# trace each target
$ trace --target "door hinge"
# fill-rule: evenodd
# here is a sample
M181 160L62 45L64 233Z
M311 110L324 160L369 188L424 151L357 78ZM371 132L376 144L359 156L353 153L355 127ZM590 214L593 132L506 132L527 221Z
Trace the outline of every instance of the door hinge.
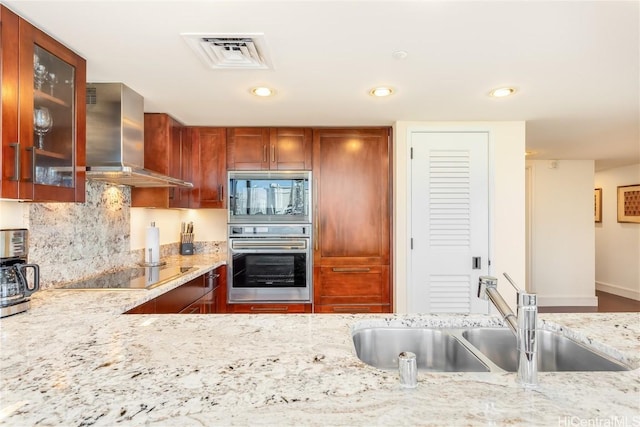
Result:
M413 250L413 238L410 238L410 249Z
M410 159L413 159L413 147L410 147Z

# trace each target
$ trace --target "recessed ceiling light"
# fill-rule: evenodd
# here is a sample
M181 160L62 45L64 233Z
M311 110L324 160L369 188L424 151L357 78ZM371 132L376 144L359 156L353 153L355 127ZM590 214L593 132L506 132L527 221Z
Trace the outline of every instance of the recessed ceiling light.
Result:
M397 60L402 60L407 58L408 54L409 53L403 50L397 50L399 51L395 51L392 53L392 57Z
M497 88L493 90L489 93L490 96L495 97L506 97L512 95L516 93L516 89L512 87L500 87L502 88Z
M370 95L378 97L385 97L390 95L393 93L393 89L392 89L388 87L378 87L370 90Z
M274 95L275 91L270 88L266 87L256 87L251 89L251 93L257 96L262 97L268 97Z

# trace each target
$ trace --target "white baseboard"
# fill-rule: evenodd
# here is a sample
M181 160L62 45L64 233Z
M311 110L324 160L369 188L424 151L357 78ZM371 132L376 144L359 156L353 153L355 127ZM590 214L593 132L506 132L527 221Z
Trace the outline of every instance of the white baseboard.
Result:
M555 306L578 307L582 307L593 306L597 307L598 303L598 299L596 296L592 297L547 297L538 295L537 299L538 301L538 306L551 307Z
M636 291L610 284L602 282L596 282L596 290L613 294L619 296L636 300L640 300L640 291Z

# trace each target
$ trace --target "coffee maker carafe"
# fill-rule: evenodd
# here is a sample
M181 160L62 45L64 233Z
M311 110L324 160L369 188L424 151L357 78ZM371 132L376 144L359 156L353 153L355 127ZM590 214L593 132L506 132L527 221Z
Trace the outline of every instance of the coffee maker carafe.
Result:
M35 264L28 264L28 229L1 229L0 234L0 318L26 311L30 306L29 298L31 294L39 289L39 266Z

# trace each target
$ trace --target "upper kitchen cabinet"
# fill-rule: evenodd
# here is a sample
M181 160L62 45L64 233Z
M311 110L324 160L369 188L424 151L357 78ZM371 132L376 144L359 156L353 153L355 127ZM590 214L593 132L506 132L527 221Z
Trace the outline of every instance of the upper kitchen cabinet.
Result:
M308 128L228 128L227 133L227 169L232 170L312 170L312 130Z
M182 179L188 182L192 182L191 153L191 141L183 135L184 128L182 124L167 114L163 113L144 113L144 164L146 168L158 173ZM157 188L133 188L131 194L133 207L180 208L188 208L191 194L191 188L167 187Z
M19 17L1 5L0 16L1 24L0 37L2 60L2 150L1 161L2 167L0 197L36 201L83 202L85 198L85 104L86 70L85 60L46 34Z
M226 166L226 138L227 134L225 128L205 127L188 128L188 133L192 142L192 163L194 187L190 204L190 208L225 208Z
M391 299L390 261L391 245L391 198L390 128L369 129L313 129L314 212L314 312L392 312Z
M169 115L162 113L144 113L145 166L151 170L193 183L193 188L132 188L132 207L179 208L224 208L226 204L224 199L226 175L226 129L210 127L185 127Z

